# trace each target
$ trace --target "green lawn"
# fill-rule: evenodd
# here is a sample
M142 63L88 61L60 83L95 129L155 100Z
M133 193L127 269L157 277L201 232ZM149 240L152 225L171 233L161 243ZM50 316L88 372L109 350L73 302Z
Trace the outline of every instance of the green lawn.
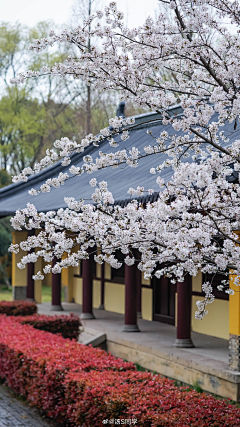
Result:
M0 301L4 300L7 301L12 301L12 291L7 290L6 286L1 284L0 285ZM42 286L42 302L51 302L51 287L46 286ZM64 294L62 290L62 301L64 301Z
M7 290L7 289L6 285L4 285L0 284L0 301L4 300L7 301L12 301L12 291Z
M51 302L51 287L47 286L42 286L42 302ZM63 302L64 300L64 292L62 289L62 293L61 298Z

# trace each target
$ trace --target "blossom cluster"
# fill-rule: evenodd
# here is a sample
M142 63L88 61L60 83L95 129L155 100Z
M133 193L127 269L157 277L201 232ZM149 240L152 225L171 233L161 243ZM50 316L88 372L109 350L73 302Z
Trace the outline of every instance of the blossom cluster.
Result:
M167 12L161 12L156 20L149 17L142 27L130 29L124 25L122 16L113 1L105 10L106 23L101 24L102 13L91 14L89 21L73 30L65 30L58 36L53 30L49 37L34 42L30 49L40 51L57 42L74 44L79 50L78 58L69 57L65 63L56 63L52 68L43 70L42 74L80 78L102 90L117 90L121 92L121 98L156 111L160 114L163 131L155 138L150 127L146 135L147 143L142 152L136 147L126 150L124 143L137 126L131 118L116 117L109 120L109 127L101 130L98 136L88 135L79 143L63 138L55 142L53 150L47 150L45 157L32 168L25 168L13 182L27 181L28 177L57 161L61 162L63 168L59 175L48 179L40 188L30 190L30 195L37 195L62 186L67 179L87 173L96 175L89 181L94 190L91 203L69 197L65 201L68 208L46 213L38 212L31 203L25 209L17 211L11 223L15 229L40 230L37 236L29 236L20 248L28 252L35 251L24 256L19 264L20 269L42 257L48 264L36 275L35 280L50 272L58 273L63 268L76 265L98 246L102 252L94 257L97 262L107 262L116 269L122 265L116 257L116 250L120 249L126 255L125 264L137 262L140 270L144 272L146 278L166 276L183 282L186 273L194 276L200 271L211 274L222 273L223 281L219 288L231 294L233 291L225 280L229 270L234 271L238 285L240 274L240 251L238 231L240 227L240 195L239 182L240 160L240 142L237 136L240 110L240 77L239 70L240 48L240 4L238 0L210 0L190 2L179 0L166 4ZM158 165L150 168L150 173L156 176L156 188L146 189L141 186L128 188L132 199L125 208L118 206L105 181L97 182L97 171L110 167L115 168L124 164L126 173L128 167L140 167L145 158L152 156L157 157L160 153L165 153L165 160ZM202 286L206 296L204 302L198 302L197 318L201 318L207 313L206 305L214 301L211 282ZM89 35L89 22L91 22L91 35L99 38L103 42L88 50L86 45ZM143 205L138 199L147 191L150 197L154 192L158 192L158 199ZM21 83L23 79L36 77L36 72L29 71L16 77L13 83ZM72 164L73 153L83 153L83 164L80 168ZM107 139L112 149L112 153L103 153L100 143ZM174 115L169 107L177 103L181 106L182 114ZM164 181L160 173L168 167L171 172L169 182ZM92 156L91 146L100 148L96 157ZM19 249L18 245L11 245L10 250L16 253ZM164 131L164 125L171 125L172 132ZM228 23L234 24L235 32L229 30ZM53 256L58 257L58 262L52 267ZM136 248L139 254L136 260L133 253ZM229 145L229 135L234 142Z

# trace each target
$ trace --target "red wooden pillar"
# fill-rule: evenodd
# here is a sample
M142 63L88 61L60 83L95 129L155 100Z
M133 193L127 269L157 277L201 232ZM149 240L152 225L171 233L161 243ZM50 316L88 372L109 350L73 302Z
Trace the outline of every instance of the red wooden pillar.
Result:
M57 274L52 273L52 304L51 311L63 311L63 309L61 303L61 273L57 273ZM54 266L58 260L57 259L55 256L52 262L52 267L54 267Z
M136 272L137 267L135 263L131 266L127 266L125 263L125 324L122 332L138 332L139 330L137 323L137 291Z
M90 257L87 259L82 260L82 287L83 295L82 312L81 319L92 319L94 318L92 305L93 293L92 272L92 268L91 261Z
M178 282L177 285L177 337L174 344L175 347L187 348L194 347L191 337L191 310L192 288L192 277L186 274L184 282Z
M138 318L142 318L142 307L141 286L141 279L142 275L141 271L137 268L136 269L136 274L137 292L137 316Z
M34 273L34 263L28 263L27 266L27 290L26 294L27 300L31 301L35 301L34 286L34 281L33 277ZM28 237L31 236L32 236L35 234L35 230L29 230L28 233ZM33 253L35 252L34 248L32 248L29 253Z
M101 294L100 296L101 300L100 305L98 309L100 310L104 310L105 309L104 306L104 300L105 286L105 282L104 284L105 278L105 264L103 261L103 264L101 266Z
M34 273L34 263L28 263L27 268L27 294L26 294L28 302L29 301L33 301L35 300L34 289L34 281L33 277ZM34 252L34 250L33 248L30 252L30 253Z

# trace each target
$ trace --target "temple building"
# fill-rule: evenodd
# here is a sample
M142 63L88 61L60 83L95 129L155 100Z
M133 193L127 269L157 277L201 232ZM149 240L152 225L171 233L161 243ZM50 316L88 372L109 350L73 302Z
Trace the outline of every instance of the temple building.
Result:
M183 347L192 347L191 331L228 340L234 337L240 337L240 293L231 296L217 290L220 278L216 275L213 281L215 299L214 303L208 306L208 315L201 321L195 319L196 301L203 299L202 284L208 277L204 277L200 271L196 277L187 276L184 283L172 284L168 278L146 280L136 266L123 265L120 269L111 268L108 264L96 265L93 259L83 260L79 266L63 269L62 274L47 275L43 281L33 281L32 275L42 269L43 261L39 259L36 264L29 264L25 270L18 270L17 265L24 253L20 251L12 256L12 277L13 295L15 299L35 299L36 303L41 303L41 288L43 283L52 287L52 308L61 310L61 286L64 290L65 301L82 304L82 316L86 319L93 317L93 308L99 308L106 311L124 314L123 331L138 332L138 318L175 325L177 333L174 346ZM148 188L156 188L156 175L149 173L151 167L155 167L163 162L166 156L161 153L152 157L150 156L143 160L138 168L106 168L91 175L85 174L67 181L58 189L54 188L48 193L41 194L34 198L28 194L28 190L39 187L49 178L57 177L60 172L67 172L68 167L63 167L60 162L29 178L28 182L13 184L0 190L0 217L14 215L16 210L24 208L28 202L33 203L39 211L45 212L65 208L64 197L91 199L92 189L88 181L94 177L99 181L105 180L117 203L123 206L131 200L128 191L130 185L135 188L139 185ZM151 130L153 136L159 136L164 129L170 134L174 132L171 126L166 126L161 123L161 116L157 113L149 113L135 117L136 126L131 132L129 139L120 142L120 148L129 149L134 146L141 150L153 142L146 130ZM95 159L100 148L91 146L83 152L72 155L72 166L81 167L83 163L83 156L89 154ZM230 357L230 368L234 371L240 372L239 345L238 353ZM15 244L27 238L27 231L13 231L13 243ZM232 131L232 124L227 124L225 131L229 131L230 142L240 138L240 130ZM138 198L143 204L157 199L158 193ZM100 146L101 151L108 153L113 150L105 139ZM167 168L161 175L166 182L170 179L172 171ZM176 116L181 114L181 107L170 107L170 113ZM234 173L229 179L235 180ZM123 256L120 252L119 259Z

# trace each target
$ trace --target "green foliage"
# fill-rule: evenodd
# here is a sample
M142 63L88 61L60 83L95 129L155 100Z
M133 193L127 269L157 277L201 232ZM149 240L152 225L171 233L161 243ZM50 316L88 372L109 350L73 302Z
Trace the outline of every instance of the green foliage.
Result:
M13 25L3 21L0 25L0 71L2 78L6 80L8 71L10 67L15 75L17 71L18 66L21 61L20 57L20 53L24 47L25 41L25 33L23 37L23 35L25 28L21 24L17 24ZM16 59L13 64L13 58ZM5 81L6 85L8 83Z
M4 300L7 301L12 301L12 290L10 289L5 285L0 283L0 301ZM47 286L42 286L42 302L51 302L51 287ZM62 289L62 295L61 297L63 301L64 299L64 292Z
M196 380L193 384L192 389L193 389L199 393L202 393L203 391L203 390L197 381Z
M7 219L5 218L0 220L0 257L5 256L3 255L8 254L8 248L10 245L12 241L12 237L10 232L8 228L6 223ZM9 222L9 219L8 220Z
M0 99L0 147L2 158L2 165L5 169L10 168L14 173L28 165L28 160L34 157L34 154L39 144L39 137L44 133L44 120L45 112L43 106L42 108L37 99L29 100L25 89L20 89L13 87L8 90L8 94Z
M7 289L10 289L10 284L6 269L9 265L11 261L11 253L8 252L8 248L12 241L11 231L10 218L8 217L0 219L0 278L5 284ZM11 177L6 170L0 169L0 188L10 184L11 182Z
M35 38L47 37L50 29L54 25L49 22L41 22L34 28L30 29L19 24L14 26L8 23L0 23L0 83L3 90L0 99L0 167L14 174L18 173L26 166L31 166L45 154L46 148L52 148L53 142L65 135L71 138L78 133L79 126L73 123L74 109L72 102L79 96L80 91L72 91L72 81L64 79L60 82L49 75L40 79L35 78L26 80L23 84L17 86L10 84L10 79L16 76L18 72L30 69L39 70L44 66L52 67L56 62L65 60L69 53L65 51L66 47L62 45L54 52L45 51L40 54L29 52L29 46Z
M6 170L2 169L0 169L0 188L4 187L12 183L11 177Z
M140 365L136 363L135 366L136 366L136 370L142 372L150 372L150 371L144 368Z
M33 40L48 36L50 29L56 28L53 22L39 22L34 28L29 28L20 24L0 23L0 83L2 90L0 97L0 167L14 175L19 173L24 167L32 166L43 157L47 148L52 148L55 140L65 136L79 141L89 132L96 134L103 128L108 125L109 118L115 116L117 105L116 95L112 92L102 94L91 86L91 95L87 90L87 86L83 81L69 77L58 79L50 74L37 78L26 79L21 85L10 85L10 79L16 77L19 72L30 70L41 71L43 66L50 68L56 63L65 61L69 55L77 55L71 45L66 43L59 43L55 48L43 50L42 52L29 51L29 47ZM128 116L142 111L134 109L133 105L128 105Z

